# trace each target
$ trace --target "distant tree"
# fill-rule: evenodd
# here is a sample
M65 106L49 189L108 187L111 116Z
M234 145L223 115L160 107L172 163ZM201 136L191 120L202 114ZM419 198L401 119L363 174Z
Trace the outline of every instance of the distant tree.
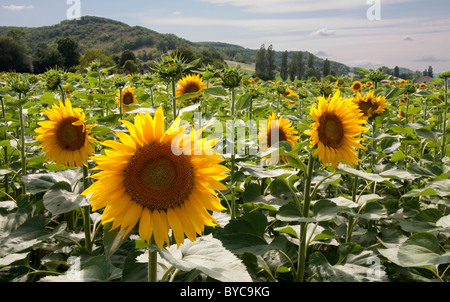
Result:
M59 67L64 67L64 60L60 52L55 49L47 49L37 48L32 58L33 70L34 73L37 74L43 73L50 69L55 69Z
M97 62L100 64L100 68L106 68L114 66L116 64L112 58L107 51L98 49L89 49L84 52L84 53L80 59L79 65L77 66L77 70L81 72L86 71L86 70L93 62Z
M283 51L282 57L280 71L280 76L284 82L285 81L286 81L288 77L288 69L287 65L288 55L287 49L284 53Z
M274 80L275 78L275 52L272 45L269 45L266 55L266 61L265 80Z
M25 45L10 38L11 37L3 36L0 39L0 71L31 72L31 63L27 55L26 49Z
M63 58L63 63L65 68L69 69L79 64L80 54L78 50L78 43L71 38L70 37L66 37L66 38L59 39L57 42L57 48Z
M131 74L138 73L139 71L139 67L136 63L136 62L132 60L128 60L124 63L123 68L123 72L127 74Z
M137 59L134 53L130 50L126 50L124 51L123 51L120 57L119 62L119 66L122 67L123 67L126 62L130 60L134 62L135 63L137 63Z
M175 55L179 56L178 57L186 62L191 62L197 59L198 57L198 55L194 52L192 48L184 46L179 46L175 51Z
M395 66L393 72L393 76L396 77L400 77L400 71L398 66Z
M296 65L297 59L297 52L292 52L291 55L290 63L288 69L288 75L290 80L293 81L294 81L297 74L297 63Z
M296 66L296 75L299 80L300 80L303 78L305 70L303 55L303 52L298 52L296 56L295 62Z
M328 59L325 59L323 69L323 76L325 77L329 75L330 75L330 63Z
M310 53L309 52L307 62L307 66L308 68L313 69L314 67L314 55Z
M266 45L262 44L256 54L255 67L255 76L264 80L265 80L265 71L267 70L266 66L267 62L266 57L266 51L265 46Z
M427 71L427 75L432 78L434 77L433 74L433 70L432 66L429 66Z

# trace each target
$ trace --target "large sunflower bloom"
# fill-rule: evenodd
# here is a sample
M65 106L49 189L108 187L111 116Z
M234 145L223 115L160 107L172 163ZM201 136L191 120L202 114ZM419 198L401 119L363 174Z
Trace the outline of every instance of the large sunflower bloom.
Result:
M135 88L130 86L122 91L122 112L126 112L132 107L128 105L137 104L138 104L137 98L136 97L134 91ZM120 107L120 91L117 92L116 105L117 103Z
M279 142L286 141L294 148L296 142L299 138L298 133L292 125L292 122L285 118L281 116L278 118L274 112L268 117L268 121L267 125L263 123L260 126L260 133L258 136L260 143L261 151L264 152L268 150L272 146ZM264 163L271 165L278 163L282 161L287 162L286 156L277 156L272 154L264 157L263 160ZM272 139L276 139L278 141L272 141ZM275 131L275 135L271 135L274 133Z
M356 98L353 98L353 101L358 107L363 114L363 118L368 119L373 116L380 113L384 112L386 108L386 101L385 97L380 96L375 98L373 90L369 92L363 97L358 91Z
M64 105L60 100L59 105L53 104L52 108L44 111L49 120L37 123L41 126L34 131L39 134L36 139L41 142L40 147L45 153L46 160L53 161L58 165L66 165L70 167L79 167L82 165L87 165L87 160L90 155L93 154L94 150L90 143L96 140L89 135L92 128L97 125L85 125L85 114L81 108L73 108L69 99L66 99Z
M177 82L178 86L176 89L176 96L179 97L189 93L193 93L201 91L203 91L204 87L204 83L203 81L198 74L194 74L192 75L188 75ZM197 97L191 98L186 101L192 101L199 97L198 95Z
M318 146L315 152L318 156L324 167L330 164L332 168L336 168L342 160L348 165L358 164L358 157L356 153L356 149L365 149L358 141L362 138L354 138L367 129L360 125L366 121L362 118L362 112L360 112L354 103L341 97L338 90L332 98L325 99L324 97L318 97L319 101L317 107L312 105L310 113L314 120L311 125L312 129L305 132L310 138L311 148Z
M190 134L183 133L187 126L180 127L180 116L175 120L168 130L164 131L164 111L159 107L152 118L150 114L139 113L135 118L134 123L123 121L130 133L116 133L121 142L109 141L101 143L114 150L105 150L105 155L99 155L92 158L99 165L95 168L101 171L91 177L97 180L82 194L90 196L91 205L94 211L103 208L102 223L113 222L112 230L120 226L120 231L125 230L124 237L130 233L137 224L140 238L149 243L153 237L158 247L162 247L165 241L169 244L169 229L171 229L177 245L183 243L185 235L193 242L198 234L202 236L205 226L212 226L217 223L208 211L221 211L225 210L214 190L227 190L221 182L226 176L227 167L219 164L222 160L220 155L212 152L212 144L201 138L201 129L196 132L192 130Z

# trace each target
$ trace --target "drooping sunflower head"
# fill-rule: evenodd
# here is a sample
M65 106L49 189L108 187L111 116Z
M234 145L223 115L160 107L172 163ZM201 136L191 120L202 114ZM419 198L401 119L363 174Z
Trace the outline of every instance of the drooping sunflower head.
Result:
M204 83L203 81L198 74L191 74L183 78L178 81L178 86L176 90L176 96L178 97L182 96L186 94L198 92L203 91L204 87ZM187 100L188 101L192 101L198 98L200 96L196 96Z
M359 93L357 93L357 97L353 98L353 102L359 109L363 114L363 118L368 119L373 116L380 113L384 112L386 108L386 98L381 96L377 97L374 96L374 91L372 90L367 93L364 97Z
M293 147L294 149L296 141L299 139L298 133L292 125L292 122L285 118L281 116L278 118L274 112L268 118L268 122L260 124L260 134L258 135L258 139L260 143L261 151L265 152L271 147L280 142L285 141L289 143L292 149ZM279 156L276 154L271 154L263 157L263 162L269 165L278 164L282 161L287 163L287 158L284 156Z
M324 167L330 164L333 169L337 167L342 160L348 165L353 165L358 164L358 157L356 153L356 149L365 149L358 141L363 139L355 138L367 129L360 124L366 123L362 117L362 113L354 103L347 99L341 98L339 89L333 96L326 99L323 97L319 97L317 106L313 105L310 113L314 120L311 126L311 130L305 132L310 138L311 148L317 147L315 154L317 154Z
M352 90L355 92L361 92L362 90L363 85L362 84L360 81L354 81L351 86Z
M287 101L289 105L293 106L297 104L299 103L295 100L298 99L299 99L299 95L291 89L290 88L286 88L285 93L286 101Z
M136 88L129 86L131 87L125 88L122 92L122 108L123 112L126 112L132 108L133 107L129 105L135 104L139 104L138 103L134 90ZM116 105L117 103L120 107L120 90L115 94L119 97L117 98L116 99Z
M64 105L60 100L59 105L54 104L51 109L47 109L44 113L50 120L37 123L41 126L34 131L40 134L35 138L41 142L40 147L45 153L46 160L54 161L58 165L65 165L71 167L79 167L84 164L87 165L87 158L95 151L90 143L96 140L90 136L91 129L97 125L85 125L85 114L81 108L73 108L69 99L66 99Z
M147 113L137 115L133 123L123 120L130 133L116 133L121 142L109 141L101 143L113 150L105 150L105 154L93 157L97 164L96 170L102 170L91 177L97 180L82 194L87 195L91 194L90 201L94 211L104 207L102 223L113 222L112 229L119 227L126 237L138 224L138 231L141 239L149 243L152 236L160 249L166 241L169 245L169 232L171 228L177 245L183 243L185 235L193 242L198 235L203 235L204 226L213 226L216 222L208 211L221 211L225 209L214 191L227 189L220 181L226 177L227 167L220 165L222 155L211 152L213 144L201 138L201 130L185 133L186 126L180 126L180 117L176 119L168 129L164 131L164 115L161 107L156 110L154 117Z

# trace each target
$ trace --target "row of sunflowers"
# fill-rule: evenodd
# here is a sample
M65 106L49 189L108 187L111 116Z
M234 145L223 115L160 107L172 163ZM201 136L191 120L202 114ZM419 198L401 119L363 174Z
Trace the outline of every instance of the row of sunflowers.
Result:
M450 73L445 72L428 84L417 84L388 77L378 72L367 72L361 80L326 78L321 81L261 81L232 68L219 71L210 68L196 69L196 62L187 63L176 57L163 57L152 72L142 75L111 75L94 65L84 74L52 70L40 75L8 73L0 77L0 97L2 105L0 233L0 280L5 281L41 282L64 281L220 281L224 282L259 281L449 281L450 189L447 140L447 83Z

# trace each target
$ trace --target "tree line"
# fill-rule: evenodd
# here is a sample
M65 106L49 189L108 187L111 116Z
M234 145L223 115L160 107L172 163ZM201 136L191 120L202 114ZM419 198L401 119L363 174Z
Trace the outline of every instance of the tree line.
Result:
M337 69L332 67L329 60L325 59L321 67L319 63L316 63L316 57L311 53L299 51L294 51L288 52L287 50L282 53L280 67L278 68L275 63L275 58L276 54L271 45L266 49L263 43L258 51L257 50L255 61L255 76L264 80L275 80L277 73L283 81L289 80L293 81L296 79L301 80L313 77L318 78L325 77L329 75L337 76L339 72Z

